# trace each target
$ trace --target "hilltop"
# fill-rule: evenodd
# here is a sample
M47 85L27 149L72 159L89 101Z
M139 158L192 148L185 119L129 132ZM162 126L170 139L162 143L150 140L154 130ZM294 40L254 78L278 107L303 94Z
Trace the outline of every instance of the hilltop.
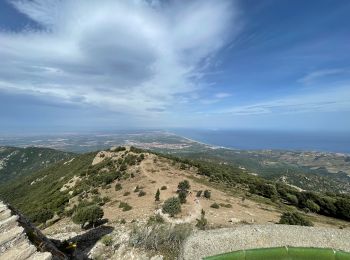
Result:
M72 156L72 154L68 152L64 152L53 149L46 148L32 147L21 148L13 147L0 147L0 184L10 180L20 177L26 176L39 170L45 168L58 161L70 159Z
M148 236L144 237L145 227L151 230L158 230L158 225L164 225L162 229L171 237L172 232L184 234L175 238L177 242L162 241L164 248L157 250L170 258L178 253L180 242L194 229L209 229L241 225L278 223L283 213L296 211L306 223L311 223L316 226L342 228L348 229L350 198L344 195L303 192L281 182L275 182L253 175L246 170L226 164L197 160L189 160L131 147L115 147L110 149L78 155L59 162L0 188L0 196L27 216L50 237L62 241L66 240L78 242L78 248L75 254L82 256L101 255L107 258L117 254L124 255L126 260L130 252L137 254L147 254L156 248L147 242ZM105 224L95 229L91 226L82 227L73 221L79 212L96 207L101 207ZM162 209L165 201L170 198L179 196L179 184L187 180L190 187L185 189L186 196L185 203L181 204L181 211L172 217L164 213ZM169 252L166 248L168 243L177 245ZM113 250L108 244L117 244L120 250ZM94 238L93 243L83 235L87 233ZM156 193L159 188L159 201L155 201Z

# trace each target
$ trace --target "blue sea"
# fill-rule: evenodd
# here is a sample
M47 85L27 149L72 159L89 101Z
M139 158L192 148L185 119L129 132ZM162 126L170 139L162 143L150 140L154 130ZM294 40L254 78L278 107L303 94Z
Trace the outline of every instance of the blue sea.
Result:
M337 152L342 153L350 153L350 133L340 133L296 132L271 131L263 130L199 130L177 129L173 131L179 135L198 141L208 144L218 146L223 146L228 148L245 149L249 150L262 149L300 150L311 151Z

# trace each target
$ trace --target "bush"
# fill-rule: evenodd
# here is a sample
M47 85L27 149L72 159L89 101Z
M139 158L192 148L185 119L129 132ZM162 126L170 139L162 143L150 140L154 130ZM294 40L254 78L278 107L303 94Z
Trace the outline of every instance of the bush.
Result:
M33 215L31 218L32 221L37 224L45 223L48 220L52 218L53 218L54 215L53 212L47 209L42 209L40 210L34 214Z
M228 203L227 204L223 203L220 203L219 206L227 208L232 208L232 205Z
M106 235L102 237L101 241L105 246L109 246L113 244L112 243L113 241L111 236L107 235Z
M314 200L308 199L306 202L305 206L312 212L319 212L320 210L320 206L313 201Z
M205 229L207 225L207 219L205 217L205 212L202 208L201 214L201 218L200 219L196 219L197 223L196 222L196 227L200 229L201 230L205 230Z
M123 196L127 196L130 195L130 191L129 193L128 191L124 193Z
M163 186L162 185L161 190L167 190L167 186Z
M162 209L163 213L168 213L170 216L174 217L173 216L181 212L181 207L179 198L173 197L168 199L164 202Z
M186 203L187 192L182 190L181 190L178 195L178 197L180 201L181 205L182 204Z
M297 196L296 196L292 194L287 193L286 196L286 200L288 200L291 204L296 205L298 205L298 200Z
M208 199L212 198L211 197L211 192L209 190L205 190L204 193L204 197Z
M279 224L297 225L306 226L313 226L313 223L307 219L297 212L285 212L287 213L283 213L280 219Z
M266 183L256 183L258 184L252 185L250 187L250 192L254 194L260 195L264 197L269 198L276 197L277 195L277 191L275 185Z
M72 219L74 223L79 224L81 224L81 227L84 228L85 223L92 224L94 228L94 225L101 219L102 219L104 213L103 212L102 208L97 205L91 205L89 206L81 207L77 209L77 210L73 215Z
M166 222L165 221L161 215L159 214L154 215L156 216L150 216L147 222L148 225L158 224L162 224Z
M181 181L178 185L178 189L181 191L186 191L190 189L190 185L188 180L183 180L185 181Z
M128 211L132 209L132 205L131 207L128 203L124 202L120 202L119 207L120 208L124 209L122 210L124 211Z
M126 220L124 218L120 220L120 224L126 224Z
M216 203L213 203L213 205L212 203L210 207L213 208L217 209L221 207Z
M143 190L141 190L138 195L140 197L141 197L146 195L146 191L145 193Z
M201 197L202 193L202 190L198 191L197 190L196 197Z
M117 183L115 186L115 191L118 191L122 189L122 187L120 183Z

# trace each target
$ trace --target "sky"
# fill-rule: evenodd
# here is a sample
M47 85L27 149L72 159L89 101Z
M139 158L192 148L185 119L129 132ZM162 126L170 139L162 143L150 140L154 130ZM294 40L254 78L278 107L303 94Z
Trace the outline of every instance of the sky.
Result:
M333 131L350 132L350 0L320 0L316 1L290 0L178 0L0 0L0 133L36 133L75 132L136 128L148 128L263 129L297 131Z

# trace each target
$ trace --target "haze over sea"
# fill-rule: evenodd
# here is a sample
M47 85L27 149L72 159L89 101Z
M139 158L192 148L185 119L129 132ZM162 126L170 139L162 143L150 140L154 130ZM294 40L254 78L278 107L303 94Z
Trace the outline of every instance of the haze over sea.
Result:
M191 139L211 145L222 146L229 148L244 149L252 150L257 149L271 149L294 150L317 151L331 152L346 153L350 153L350 133L335 133L323 132L319 133L315 132L294 132L280 131L258 130L199 130L177 129L175 133Z

